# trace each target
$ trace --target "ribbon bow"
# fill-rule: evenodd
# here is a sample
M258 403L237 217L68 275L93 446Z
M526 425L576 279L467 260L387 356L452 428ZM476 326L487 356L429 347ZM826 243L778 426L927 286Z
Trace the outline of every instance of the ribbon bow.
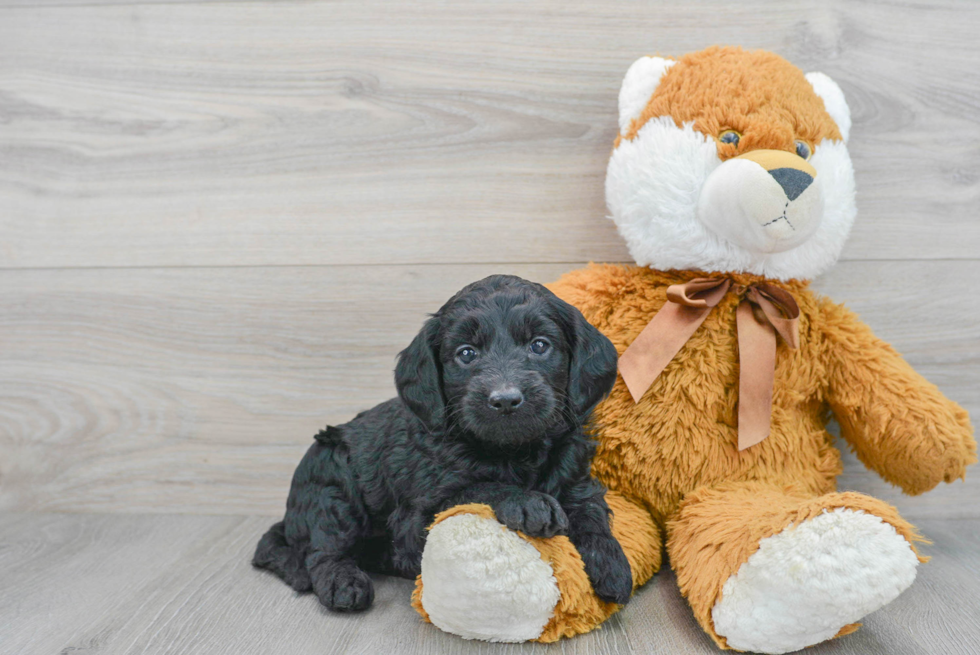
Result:
M790 293L774 285L763 283L746 286L735 284L725 278L696 278L686 283L667 287L667 302L620 357L618 368L633 398L637 402L730 289L743 297L736 311L739 358L738 449L742 451L764 440L770 433L772 400L776 358L776 332L792 348L798 348L799 307Z

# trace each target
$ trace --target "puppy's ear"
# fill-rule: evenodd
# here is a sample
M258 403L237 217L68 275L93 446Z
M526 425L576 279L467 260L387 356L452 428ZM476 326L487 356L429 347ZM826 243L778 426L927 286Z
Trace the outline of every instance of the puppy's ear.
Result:
M617 374L618 353L609 339L591 325L577 309L561 300L555 299L571 327L570 372L567 392L574 414L583 421L591 411L611 390L615 382Z
M432 431L443 425L445 412L445 401L443 395L438 359L438 337L441 325L438 315L429 319L408 347L399 354L395 372L395 383L399 397L414 414Z

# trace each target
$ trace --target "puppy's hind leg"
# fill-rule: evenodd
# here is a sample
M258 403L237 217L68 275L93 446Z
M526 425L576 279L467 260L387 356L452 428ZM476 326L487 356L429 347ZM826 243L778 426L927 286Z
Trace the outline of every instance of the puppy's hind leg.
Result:
M311 590L312 586L311 582L302 553L288 544L285 535L284 523L280 521L272 526L261 539L256 549L252 562L253 566L270 570L281 578L296 591L303 592Z
M374 596L373 584L367 573L358 567L352 558L342 560L325 560L311 567L310 574L314 590L322 604L332 610L342 612L354 612L366 610L372 604Z

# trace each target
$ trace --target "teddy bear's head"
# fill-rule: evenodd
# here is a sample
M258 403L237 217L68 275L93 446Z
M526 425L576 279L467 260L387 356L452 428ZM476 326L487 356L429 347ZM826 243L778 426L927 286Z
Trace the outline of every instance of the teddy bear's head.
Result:
M821 73L804 73L774 53L716 46L672 61L656 57L641 57L628 69L619 96L620 131L607 169L606 196L610 213L637 264L663 269L692 269L711 272L747 272L777 279L810 278L829 268L840 254L856 214L853 171L846 145L850 124L849 109L837 84Z

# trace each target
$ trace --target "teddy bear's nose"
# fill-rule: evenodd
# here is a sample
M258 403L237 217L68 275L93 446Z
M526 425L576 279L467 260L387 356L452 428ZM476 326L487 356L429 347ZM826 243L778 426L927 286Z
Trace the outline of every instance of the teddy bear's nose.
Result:
M813 182L817 174L816 169L806 160L794 153L781 150L761 149L747 152L734 158L737 159L751 161L765 169L777 182L786 194L788 200L792 201L799 197Z
M808 188L814 179L809 173L798 169L785 167L769 170L770 175L776 180L783 190L790 201L794 200Z

